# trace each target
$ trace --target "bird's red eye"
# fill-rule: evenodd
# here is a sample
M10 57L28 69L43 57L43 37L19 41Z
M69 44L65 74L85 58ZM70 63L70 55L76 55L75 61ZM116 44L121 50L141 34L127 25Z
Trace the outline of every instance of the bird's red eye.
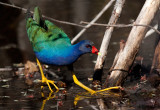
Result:
M93 46L89 45L86 45L87 48L91 48Z

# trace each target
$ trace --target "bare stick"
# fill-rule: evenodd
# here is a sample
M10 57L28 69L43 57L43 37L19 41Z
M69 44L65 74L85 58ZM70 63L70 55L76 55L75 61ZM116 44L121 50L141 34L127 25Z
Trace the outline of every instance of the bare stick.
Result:
M110 27L123 28L136 26L140 26L147 27L152 29L159 34L160 34L160 30L159 32L155 27L149 25L141 24L134 24L136 23L130 24L118 24L112 25L108 24L94 23L91 25L99 26ZM81 21L81 24L89 24L89 22L87 22Z
M80 27L84 28L85 26L80 25L78 24L65 21L57 20L44 15L42 15L42 17L55 22L66 24ZM6 6L14 8L21 10L26 13L27 11L27 9L17 6L14 5L1 2L0 3L0 4ZM29 11L33 14L35 12L31 11Z
M71 42L72 44L75 43L75 42L87 29L88 28L92 26L92 24L96 22L102 15L112 4L115 0L111 0L110 2L106 4L106 5L97 15L91 22L87 25L74 37Z
M102 70L106 54L107 54L107 51L108 47L112 32L113 32L114 27L110 27L106 30L101 46L100 51L102 55L100 56L98 56L97 61L95 67L95 72L93 77L95 81L95 77L97 76L101 76L99 77L101 78L102 73L101 69ZM124 0L117 0L115 4L114 11L113 9L112 15L108 24L116 24L117 21L119 16L120 16L124 2L126 1ZM98 99L97 102L99 106L99 109L101 110L105 110L106 108L106 107L103 100L102 99ZM101 80L101 79L97 79L100 80Z
M154 55L151 68L150 73L151 74L153 74L151 73L155 71L154 70L160 69L160 53L159 55L160 51L160 39L158 39L159 41L155 49ZM158 30L160 30L160 21L158 21ZM160 19L160 15L159 14L158 19ZM156 36L159 37L160 37L160 35ZM148 32L147 31L147 33L148 33ZM146 33L146 35L147 35L147 34Z
M133 62L136 55L138 51L143 38L145 35L147 31L147 28L145 27L138 26L134 26L131 31L129 35L128 39L124 48L119 54L119 57L115 66L114 69L118 71L112 71L110 76L109 79L109 86L111 86L120 85L124 80L124 79L128 74L128 72L124 72L124 71L128 71ZM153 19L156 13L157 12L160 5L160 0L146 0L146 1L139 15L136 20L135 24L142 24L149 25ZM119 71L120 70L125 70L123 71Z
M94 68L95 72L93 78L95 80L102 80L100 79L96 79L101 77L98 77L102 75L102 73L103 65L105 60L106 54L107 56L107 51L111 37L114 27L110 27L106 29L105 33L101 46L100 50L101 56L98 56L97 61L95 66L95 70ZM111 25L117 24L116 23L121 13L123 5L124 5L125 0L117 0L113 11L112 10L112 15L110 19L108 24Z
M103 99L97 99L97 103L99 107L100 110L106 110L107 108L105 104Z

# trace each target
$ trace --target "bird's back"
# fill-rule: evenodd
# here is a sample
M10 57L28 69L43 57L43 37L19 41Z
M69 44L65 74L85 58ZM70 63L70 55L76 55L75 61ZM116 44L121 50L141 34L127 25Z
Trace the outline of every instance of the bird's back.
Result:
M43 49L46 49L51 47L54 48L54 46L58 46L62 47L62 43L64 47L65 46L70 46L71 44L70 40L66 34L65 35L64 31L59 28L51 22L47 20L44 20L44 22L41 18L40 12L37 6L34 11L34 16L33 18L30 16L27 17L27 25L26 23L27 32L29 39L33 47L33 49L35 52L39 52Z

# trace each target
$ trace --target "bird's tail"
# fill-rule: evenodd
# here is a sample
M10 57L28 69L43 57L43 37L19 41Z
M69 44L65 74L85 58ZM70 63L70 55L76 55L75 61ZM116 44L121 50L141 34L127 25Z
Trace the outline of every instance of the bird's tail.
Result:
M38 25L42 27L47 30L48 29L43 19L42 18L41 12L39 8L40 7L35 7L34 10L33 18L35 22L36 21Z
M41 13L39 8L37 7L34 8L34 13L33 18L37 23L38 24L40 25L42 20L41 17Z
M27 9L26 16L26 20L29 18L33 18L35 22L36 20L37 24L39 24L40 25L42 21L41 18L41 13L39 7L35 7L34 10L34 12L33 17L30 11L30 9Z

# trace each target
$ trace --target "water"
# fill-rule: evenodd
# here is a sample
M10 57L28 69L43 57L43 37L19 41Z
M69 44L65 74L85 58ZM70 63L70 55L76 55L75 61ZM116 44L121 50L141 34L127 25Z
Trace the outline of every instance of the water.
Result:
M82 110L99 110L99 106L97 103L98 99L103 96L98 96L98 97L87 95L87 97L82 97L75 108L74 103L75 98L79 93L83 93L85 91L74 84L68 87L65 96L62 91L51 95L56 95L52 98L48 99L49 93L47 87L45 87L44 96L41 93L40 87L36 84L29 86L25 83L26 79L24 76L17 75L20 77L15 76L14 71L10 72L0 72L0 109L7 110L38 110L43 108L43 106L45 110L71 110L75 109ZM11 66L16 63L24 63L28 60L35 61L35 57L31 46L26 33L25 24L25 14L19 10L13 8L0 5L0 12L4 15L0 17L0 21L4 21L0 23L0 67ZM35 6L39 6L43 14L52 18L64 21L78 23L81 21L91 21L96 15L105 5L109 0L0 0L3 2L13 3L18 6L26 8L30 8L31 11ZM136 83L141 84L139 80L136 82L126 82L131 86L126 85L128 92L127 96L110 98L105 98L104 102L107 106L107 108L113 109L116 107L120 109L147 109L145 108L151 109L153 108L158 109L159 105L159 100L154 97L160 97L155 88L149 87L144 84L145 88L146 86L152 91L147 91L148 93L154 95L149 97L141 91L137 93L131 89ZM88 77L92 77L93 74L94 62L98 56L94 55L88 54L81 57L74 65L75 72L77 73L78 79L86 85L89 86L92 82L87 80ZM128 36L129 32L131 28L116 28L113 34L109 48L105 66L103 71L106 72L112 64L115 55L119 48L119 41L122 39L126 40ZM133 0L131 1L127 0L118 23L129 23L133 20L135 20L145 0ZM145 67L151 66L155 46L156 44L156 34L152 34L153 38L149 37L144 39L139 53L144 59L143 63ZM88 39L94 42L96 47L100 49L100 47L105 30L105 27L93 26L84 33L78 41L85 39ZM53 22L58 26L62 28L71 39L82 29L79 27ZM107 23L110 17L113 7L111 7L104 14L97 22L103 23ZM62 68L63 72L68 71L64 68ZM57 66L53 68L57 71ZM147 104L151 102L151 105ZM157 23L155 21L153 24ZM2 79L6 79L6 81ZM138 94L138 96L134 94ZM155 105L154 100L156 103Z
M43 92L40 90L40 84L39 86L36 82L34 85L30 86L28 86L26 82L26 78L24 78L24 76L19 75L19 77L15 76L13 78L14 73L13 72L11 76L11 72L6 72L4 76L3 75L3 80L1 80L0 87L1 90L0 95L0 109L13 110L33 110L31 109L37 110L41 109L48 110L52 109L57 110L69 110L77 108L78 109L87 110L91 110L94 108L98 109L98 105L96 104L96 100L99 98L104 97L101 95L97 96L93 95L88 94L90 93L85 94L87 93L74 84L71 86L65 89L61 88L61 90L56 93L51 93L45 85ZM85 80L80 80L83 81L87 86L87 82L90 83L92 83ZM77 103L77 106L74 105L74 103ZM55 90L54 87L53 90ZM109 94L108 97L110 97ZM76 99L78 98L79 100Z

